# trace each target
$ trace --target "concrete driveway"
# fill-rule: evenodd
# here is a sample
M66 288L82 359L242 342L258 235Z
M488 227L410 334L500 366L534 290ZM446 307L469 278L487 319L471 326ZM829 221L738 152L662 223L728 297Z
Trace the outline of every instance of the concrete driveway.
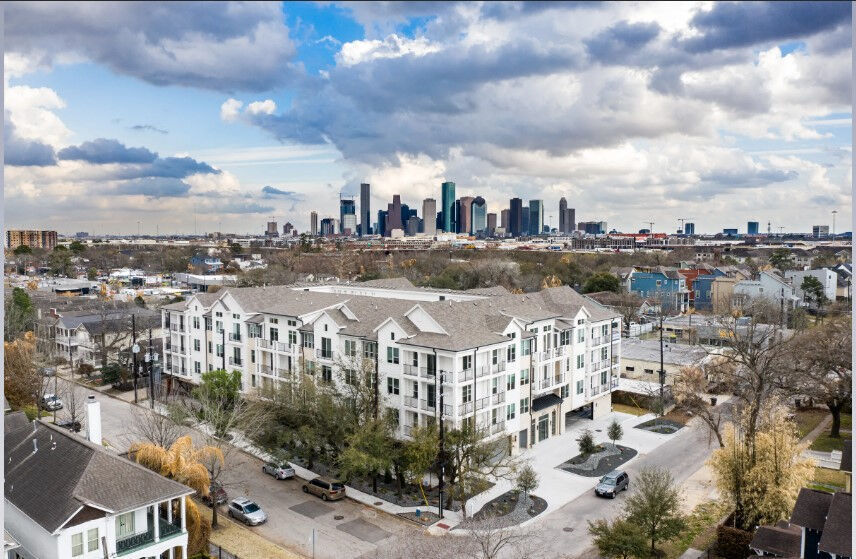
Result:
M256 501L268 515L267 524L251 528L264 537L288 549L309 557L312 551L312 532L315 528L315 557L319 559L347 558L370 554L378 549L395 544L396 539L422 531L419 526L347 499L328 503L302 492L302 479L278 480L262 472L262 461L242 452L232 454L235 465L223 474L223 482L229 497L246 496ZM125 452L133 441L129 429L139 408L133 404L101 394L96 391L79 386L84 395L95 394L101 406L103 439L118 452ZM203 435L192 429L185 430L196 441L202 443ZM222 514L226 514L226 506L219 509ZM240 555L242 550L231 550ZM68 383L63 378L59 383Z

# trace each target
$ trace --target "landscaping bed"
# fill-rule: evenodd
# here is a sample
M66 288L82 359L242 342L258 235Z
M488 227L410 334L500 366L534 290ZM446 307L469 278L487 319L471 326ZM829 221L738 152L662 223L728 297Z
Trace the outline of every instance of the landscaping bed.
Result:
M642 423L635 426L635 428L661 434L673 434L685 426L683 425L685 424L664 417L660 418L656 418Z
M397 515L405 519L419 524L423 526L430 526L440 520L440 518L438 514L432 511L420 510L420 514L417 516L415 512L398 513Z
M501 526L513 526L531 519L545 511L548 503L543 499L532 494L528 495L528 502L524 504L521 500L523 493L515 488L491 500L470 518L460 524L458 528L477 528L481 522L490 519L495 519Z
M556 467L569 472L586 477L600 477L614 470L631 459L637 454L637 450L621 445L604 444L599 446L596 452L589 454L580 454Z

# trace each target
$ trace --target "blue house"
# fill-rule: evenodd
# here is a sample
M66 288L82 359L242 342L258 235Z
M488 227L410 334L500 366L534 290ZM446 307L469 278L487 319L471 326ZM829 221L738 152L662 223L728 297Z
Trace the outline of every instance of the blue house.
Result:
M663 310L670 312L685 312L689 305L689 291L687 287L685 278L675 269L670 269L662 267L657 267L647 271L633 271L630 275L630 281L629 290L645 298L657 299L662 301Z
M223 266L222 261L218 258L200 254L196 254L191 258L189 264L190 268L199 273L206 274L214 274L222 270Z
M693 281L692 288L694 292L694 308L698 310L713 310L712 285L716 277L725 277L726 273L716 268L710 274L702 274L696 277Z

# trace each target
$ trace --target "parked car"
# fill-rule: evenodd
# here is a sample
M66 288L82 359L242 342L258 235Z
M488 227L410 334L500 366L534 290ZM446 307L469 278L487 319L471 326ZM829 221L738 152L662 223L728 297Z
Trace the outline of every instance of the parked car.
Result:
M55 375L57 370L53 367L42 367L41 369L40 367L40 372L43 376L48 377L56 376Z
M56 424L57 427L64 428L70 430L74 432L80 432L82 428L82 424L78 421L65 420L57 423Z
M202 499L208 506L212 506L212 503L218 505L226 503L228 499L225 489L217 482L212 482L209 488L209 494L202 497Z
M596 495L614 498L621 491L629 489L629 477L627 473L622 471L614 470L601 478L598 484L595 488Z
M345 486L343 482L334 479L323 477L317 477L303 485L303 489L304 493L310 493L314 495L319 496L325 501L330 500L339 500L345 498Z
M250 526L258 525L264 523L267 519L266 515L259 505L252 501L246 498L237 498L230 502L228 508L228 516L241 521Z
M293 468L286 463L282 463L278 464L274 462L269 462L263 465L263 472L273 476L279 480L291 479L295 476L295 472Z
M43 409L50 411L54 411L59 410L63 408L63 404L61 399L57 395L50 393L46 393L41 400L41 405Z

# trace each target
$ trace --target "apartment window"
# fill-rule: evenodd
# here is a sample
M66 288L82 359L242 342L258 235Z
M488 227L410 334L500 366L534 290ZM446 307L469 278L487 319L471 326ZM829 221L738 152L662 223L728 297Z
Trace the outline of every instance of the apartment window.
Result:
M492 425L496 425L498 421L498 409L494 407L491 411L491 423Z
M242 363L241 351L240 348L235 347L237 348L233 348L233 361L235 365L241 365Z
M521 387L528 384L529 382L529 370L527 367L526 369L522 369L520 372L520 383L519 383Z
M570 345L571 341L571 331L569 330L565 330L560 333L560 344L561 346L565 346Z
M222 344L217 344L216 347L216 356L220 357L224 356L224 349Z
M601 385L605 385L607 382L607 371L603 371L602 373L601 371Z
M515 362L516 360L516 344L512 344L507 347L507 361L510 362Z
M542 378L546 381L549 377L550 373L549 366L545 364L542 368Z
M210 317L204 317L204 322L205 330L207 331L211 331L212 329L212 322Z
M578 334L578 340L577 338L578 343L581 343L585 341L585 329L581 328L577 330Z
M223 316L222 312L218 311L216 311L215 314L216 317L221 317Z
M608 359L608 348L606 347L602 347L601 350L601 360L605 360Z
M83 542L83 533L72 534L71 541L72 556L75 557L82 556L84 551Z
M462 387L462 402L467 403L472 401L472 385L466 385Z
M418 367L419 363L419 356L417 352L412 352L411 359L411 365L415 367Z
M492 352L491 357L492 361L491 361L493 365L497 365L499 361L499 350L495 348Z
M395 332L391 332L390 335L390 339L394 341L395 339Z
M576 394L578 395L583 393L584 389L584 382L583 380L579 380L576 384Z
M293 346L297 345L297 332L294 330L289 330L288 333L288 340L289 346Z
M399 394L399 379L387 377L387 384L388 394L392 394L397 395Z
M194 370L195 374L200 375L201 373L201 363L198 361L194 361Z
M436 390L434 384L427 384L427 405L431 408L436 407Z
M521 340L521 356L527 356L531 354L531 340Z
M515 419L514 418L516 417L515 408L516 407L514 403L512 403L507 406L507 416L506 414L507 420Z
M530 412L529 411L529 397L525 397L527 398L522 398L520 401L520 412L521 414Z
M94 528L87 531L87 552L97 551L99 549L99 545L98 528Z
M345 355L348 357L356 357L356 341L352 340L345 340L344 344L345 350Z
M269 336L270 341L278 341L278 329L276 328L271 327L269 328L270 338Z
M328 359L332 358L332 343L330 338L322 337L321 340L321 356Z
M252 387L256 387L256 375L254 374L252 375L251 376L251 385Z
M287 322L288 326L295 327L297 326L297 324L296 320L287 320Z
M604 324L601 328L601 335L603 336L607 336L609 332L609 326L608 324Z
M472 356L470 355L465 355L462 359L462 369L466 371L472 368Z
M213 351L213 347L212 342L209 341L207 345L208 345L208 352L210 355Z
M322 365L321 369L322 377L322 381L326 383L332 383L332 368L326 365Z
M654 370L652 369L647 369L647 368L643 371L647 374L653 374L654 372Z
M193 342L194 344L194 351L200 351L201 343L200 345L200 340L196 339L195 338Z
M414 399L418 399L419 395L419 386L418 382L413 382L411 385L412 389L411 390L411 395Z
M363 347L363 354L364 358L374 360L377 356L377 342L364 342Z
M278 324L278 318L269 318L269 322L272 324Z
M569 395L569 385L566 384L561 387L560 392L560 396L563 398L567 398Z
M583 368L585 365L585 361L584 354L578 354L576 358L576 368L579 369Z
M199 317L194 316L193 318L192 316L192 324L194 329L199 329L200 325L199 327L200 322L199 321Z
M116 517L116 534L117 538L122 538L135 534L134 521L134 512L124 513Z
M250 353L251 363L256 363L256 354L255 350L250 350Z
M630 372L634 372L635 370L635 366L627 366L625 367L626 371Z
M491 379L491 394L497 394L499 391L499 377L495 377Z
M516 375L514 374L509 374L507 377L507 390L513 390L515 387Z
M303 333L302 337L303 347L306 348L314 348L314 334L308 333Z
M387 347L387 362L393 364L399 364L399 349L392 347Z
M355 370L351 369L345 369L345 383L353 386L356 386L357 382L357 374Z

